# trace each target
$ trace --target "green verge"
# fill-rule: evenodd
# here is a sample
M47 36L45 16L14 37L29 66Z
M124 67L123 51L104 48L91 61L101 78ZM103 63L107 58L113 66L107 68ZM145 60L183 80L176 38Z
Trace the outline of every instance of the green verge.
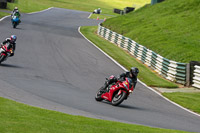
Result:
M187 133L183 131L155 128L138 125L128 124L116 122L102 120L90 118L79 116L70 115L54 111L47 110L38 108L37 107L33 107L19 103L3 98L0 97L0 132L3 133L13 133L11 132L18 133L65 133L97 133L101 132L116 133L156 133Z
M137 5L137 8L142 6L146 4L146 3L150 3L150 0L143 0L141 3L141 0L108 0L110 1L106 0L39 0L15 0L15 3L8 3L8 7L11 11L15 6L18 6L21 12L29 12L41 10L45 9L52 6L55 7L71 9L75 10L79 10L91 12L95 11L93 10L101 7L103 15L104 14L114 14L113 12L113 8L117 8L122 9L125 7L130 6L132 7L134 3L135 4Z
M187 63L194 60L199 62L200 58L200 30L198 30L200 25L200 0L166 0L158 4L152 6L148 5L126 15L116 17L109 19L103 23L103 26L118 33L130 38L142 45L168 59L173 60L179 62Z
M5 16L10 15L9 13L1 12L0 13L0 19Z
M175 92L173 93L163 93L164 96L177 103L184 107L200 114L200 93L187 93L179 92Z
M143 82L149 86L154 87L173 88L179 87L174 83L170 82L160 77L154 73L148 68L142 64L140 63L133 57L125 51L122 49L104 39L99 36L95 33L97 29L97 26L83 26L85 27L81 27L81 32L91 41L104 51L110 56L118 62L123 66L128 69L129 69L133 66L138 67L140 71L138 78Z

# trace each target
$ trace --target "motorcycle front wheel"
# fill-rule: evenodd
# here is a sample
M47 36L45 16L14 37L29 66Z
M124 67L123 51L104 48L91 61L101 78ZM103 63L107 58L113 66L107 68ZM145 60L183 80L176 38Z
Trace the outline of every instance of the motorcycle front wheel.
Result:
M0 63L3 62L6 57L5 55L1 55L0 58Z
M113 98L112 101L112 105L116 106L122 103L126 97L127 93L126 94L123 90L121 93L121 94L116 93ZM120 91L120 90L119 89L119 91Z
M101 97L103 93L102 86L97 92L95 97L96 101L102 101L104 99Z
M13 22L13 28L16 28L17 25L16 22Z

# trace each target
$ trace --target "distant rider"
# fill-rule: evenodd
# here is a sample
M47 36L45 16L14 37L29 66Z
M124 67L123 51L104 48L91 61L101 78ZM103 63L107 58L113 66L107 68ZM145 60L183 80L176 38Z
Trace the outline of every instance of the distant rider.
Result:
M16 47L16 43L15 43L17 39L16 35L11 35L11 37L9 38L5 38L7 39L3 42L2 42L1 46L3 46L7 44L8 46L7 47L8 49L13 48L13 50L10 56L14 56L14 52Z
M14 10L13 10L11 15L12 17L15 16L19 18L20 18L21 15L18 9L18 7L15 7Z
M12 20L15 15L17 18L19 18L19 23L21 23L20 17L21 15L17 7L15 7L11 14L12 19L10 20Z
M139 72L139 69L135 67L133 67L129 70L131 71L125 72L123 73L116 78L115 76L114 78L107 80L109 81L106 81L102 89L106 91L109 91L105 89L109 86L109 85L118 81L122 81L122 82L126 80L126 78L130 78L132 81L132 83L131 83L134 87L135 88L137 81L137 76Z
M99 14L103 11L99 8L97 10L96 8L93 12L93 14Z

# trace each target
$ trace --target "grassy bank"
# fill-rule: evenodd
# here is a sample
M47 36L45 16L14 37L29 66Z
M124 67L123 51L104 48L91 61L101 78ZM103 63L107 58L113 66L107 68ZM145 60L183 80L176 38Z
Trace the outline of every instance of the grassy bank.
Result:
M179 104L184 107L189 109L200 114L200 93L185 93L179 92L176 92L172 93L164 93L162 94L171 100Z
M13 133L11 132L20 133L63 133L61 132L69 133L73 133L71 132L78 133L97 133L101 132L116 133L139 133L137 132L146 133L181 133L185 133L182 131L173 130L165 129L153 128L149 127L122 123L102 120L95 119L78 116L68 115L63 113L37 108L22 104L9 100L0 97L0 132L3 133Z
M134 40L140 44L145 46L150 49L168 59L180 62L184 62L187 63L192 60L200 61L200 30L198 30L200 23L200 16L199 18L200 10L200 0L166 0L163 2L152 6L150 5L146 6L136 11L126 15L112 18L103 23L103 27L104 26L118 33L128 37Z
M140 73L138 78L149 86L155 86L160 87L173 88L177 87L177 85L164 79L160 77L154 73L148 68L146 67L129 54L120 48L113 44L100 37L95 33L97 29L97 26L84 26L86 27L81 27L81 32L90 40L100 48L117 61L122 65L128 69L129 69L133 66L137 67L140 69Z

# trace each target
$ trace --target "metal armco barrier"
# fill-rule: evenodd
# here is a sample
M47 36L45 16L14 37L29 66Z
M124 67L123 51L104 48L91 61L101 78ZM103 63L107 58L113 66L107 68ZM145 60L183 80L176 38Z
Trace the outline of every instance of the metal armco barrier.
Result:
M99 25L98 28L98 34L107 40L126 50L132 55L139 60L150 67L165 78L172 81L185 85L186 83L186 63L181 63L169 60L159 55L143 46L132 40L119 34Z
M199 88L200 88L200 66L196 65L194 66L195 68L194 73L193 82L192 86Z

